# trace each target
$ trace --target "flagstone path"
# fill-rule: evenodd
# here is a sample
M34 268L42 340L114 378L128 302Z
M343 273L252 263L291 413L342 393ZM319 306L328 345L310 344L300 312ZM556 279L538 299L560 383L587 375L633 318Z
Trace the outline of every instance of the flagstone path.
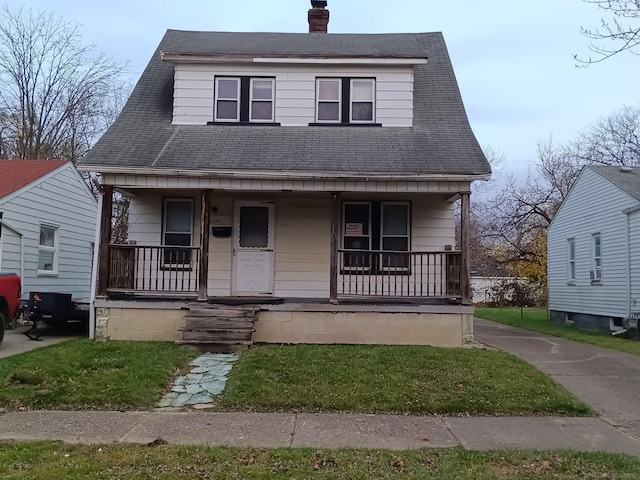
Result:
M180 407L212 403L215 395L219 395L224 389L227 379L226 375L231 371L233 363L239 358L232 354L206 354L198 357L189 364L193 367L187 375L178 377L168 393L158 403L159 408Z

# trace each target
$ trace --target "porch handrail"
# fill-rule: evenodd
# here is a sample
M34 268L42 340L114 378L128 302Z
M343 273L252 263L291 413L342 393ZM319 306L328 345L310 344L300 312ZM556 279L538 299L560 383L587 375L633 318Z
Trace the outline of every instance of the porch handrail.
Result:
M397 297L446 298L459 300L462 296L461 281L461 266L462 252L458 250L428 250L424 251L374 250L342 249L338 250L338 296L374 296Z
M184 293L197 293L198 289L200 247L172 245L116 244L110 243L108 247L110 251L109 260L109 273L108 290L113 291Z

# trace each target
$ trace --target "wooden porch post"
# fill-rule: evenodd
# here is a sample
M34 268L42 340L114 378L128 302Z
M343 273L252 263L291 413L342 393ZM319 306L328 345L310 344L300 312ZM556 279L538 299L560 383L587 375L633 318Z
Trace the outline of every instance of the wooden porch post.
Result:
M209 244L210 234L211 190L203 190L201 193L201 206L200 229L200 256L198 280L198 301L207 301L208 297L207 293L208 277Z
M97 296L106 297L110 274L110 255L109 244L111 240L112 230L113 185L102 185L102 205L100 231L99 252L98 281Z
M471 297L470 272L470 194L469 192L461 193L461 273L461 287L462 303L469 306L472 302Z
M339 199L341 194L332 191L331 196L331 218L330 261L330 295L329 302L336 305L338 302L337 294L338 278L338 256L339 234L340 202Z

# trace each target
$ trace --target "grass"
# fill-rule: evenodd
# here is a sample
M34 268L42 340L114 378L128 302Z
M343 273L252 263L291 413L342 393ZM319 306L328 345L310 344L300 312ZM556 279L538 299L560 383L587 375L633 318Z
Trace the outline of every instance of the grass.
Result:
M159 446L155 448L121 444L84 446L47 442L34 443L0 444L0 478L7 480L27 479L34 480L64 479L73 480L90 478L94 480L151 478L160 480L205 479L301 479L305 478L324 479L417 479L496 480L520 478L573 480L596 479L631 479L640 477L640 460L622 454L584 453L559 450L542 452L530 451L500 451L478 452L453 449L402 451L371 450L259 449L216 447Z
M640 342L624 338L581 330L554 323L548 319L546 309L524 309L522 319L520 308L475 308L476 317L555 336L619 351L640 356Z
M43 348L0 360L0 406L9 409L67 409L82 410L86 409L127 410L146 409L154 406L176 369L185 365L187 361L196 355L195 351L171 343L159 342L97 342L87 339L79 339Z
M221 409L246 411L353 412L370 413L474 415L560 415L575 416L592 414L589 408L535 368L513 356L500 352L475 349L466 350L408 346L350 345L303 345L287 346L267 345L251 349L243 354L232 370L221 400Z

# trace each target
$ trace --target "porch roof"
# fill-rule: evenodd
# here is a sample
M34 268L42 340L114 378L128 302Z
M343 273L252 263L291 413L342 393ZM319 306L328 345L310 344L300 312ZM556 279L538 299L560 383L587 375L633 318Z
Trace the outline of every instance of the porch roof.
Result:
M429 63L414 66L414 126L409 128L359 127L328 127L208 126L172 125L174 66L161 60L161 52L182 50L227 38L218 32L188 32L168 30L119 117L80 164L80 169L101 171L101 167L127 167L153 169L159 172L169 169L215 172L221 169L276 171L360 172L363 178L372 173L421 174L488 175L490 167L469 125L445 43L441 33L401 34L393 35L393 46L412 44L411 56L416 49L429 58ZM361 45L363 53L374 55L374 50L384 43L384 36L332 35L339 38L338 43ZM254 40L262 38L271 42L287 40L287 34L249 34Z

